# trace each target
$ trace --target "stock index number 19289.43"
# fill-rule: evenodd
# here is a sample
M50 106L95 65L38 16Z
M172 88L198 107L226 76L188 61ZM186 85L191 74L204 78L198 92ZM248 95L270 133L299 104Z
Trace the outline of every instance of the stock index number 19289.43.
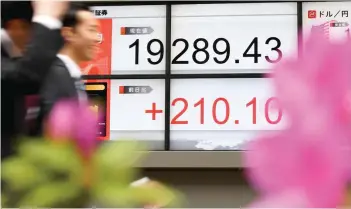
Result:
M211 59L218 64L224 64L231 60L231 51L230 42L224 38L217 38L211 43L204 38L198 38L191 43L187 40L183 38L177 38L172 43L172 47L181 47L182 49L176 54L172 55L172 64L189 64L189 62L193 62L197 64L206 64ZM283 58L283 54L280 48L281 46L281 42L279 38L275 37L270 37L262 41L258 37L254 37L247 47L242 53L242 58L251 58L254 63L259 63L259 60L264 57L264 60L269 63L277 63ZM147 42L146 49L149 56L145 58L152 65L156 65L162 62L165 52L164 44L158 39L152 39ZM136 39L133 43L129 45L130 49L134 50L135 56L135 65L139 64L140 47L146 47L141 45L139 39ZM264 46L269 48L268 53L262 55L259 48ZM188 60L183 57L189 50L192 55L192 59ZM233 57L235 63L239 63L239 57ZM213 49L210 51L210 47Z

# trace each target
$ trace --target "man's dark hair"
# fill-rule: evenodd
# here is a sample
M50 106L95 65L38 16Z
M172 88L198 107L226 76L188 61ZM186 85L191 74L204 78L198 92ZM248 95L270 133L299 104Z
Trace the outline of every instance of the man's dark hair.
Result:
M89 11L90 13L90 8L86 5L82 3L72 2L74 3L70 3L70 5L69 9L63 19L63 26L66 27L75 27L79 22L79 18L78 20L77 13L80 11Z
M13 2L7 1L1 1L1 20L2 28L6 28L7 23L12 20L19 19L21 19L28 22L31 22L33 15L33 9L30 1L17 1Z

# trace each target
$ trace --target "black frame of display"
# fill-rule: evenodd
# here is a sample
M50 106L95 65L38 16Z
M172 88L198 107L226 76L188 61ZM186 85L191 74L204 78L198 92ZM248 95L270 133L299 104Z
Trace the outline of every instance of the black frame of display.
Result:
M83 80L98 79L120 80L131 79L164 79L165 83L165 107L164 111L165 115L164 140L164 151L177 151L175 150L171 150L170 129L171 84L171 79L201 79L208 78L206 79L225 78L263 78L267 76L267 73L236 73L214 74L171 74L171 50L166 50L165 53L165 74L126 74L120 75L116 74L112 75L84 75ZM302 15L302 2L292 1L266 1L262 2L248 1L187 1L153 1L113 2L110 1L106 2L84 2L90 6L132 6L155 5L162 5L166 6L166 39L165 48L170 49L172 44L171 42L172 28L172 5L201 4L217 4L250 3L283 3L290 2L297 3L297 27L298 29L302 28L302 23L303 19ZM298 36L298 53L300 56L302 49L302 36ZM185 152L196 151L194 150L181 150ZM235 151L233 150L222 150L225 151Z

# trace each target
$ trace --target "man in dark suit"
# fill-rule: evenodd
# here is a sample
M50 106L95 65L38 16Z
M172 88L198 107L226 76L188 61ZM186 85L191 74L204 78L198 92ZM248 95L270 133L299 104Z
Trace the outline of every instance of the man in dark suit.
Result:
M25 95L37 92L56 55L62 44L62 40L59 30L62 24L60 20L66 10L69 3L61 1L37 1L32 3L34 11L30 2L1 2L1 17L2 21L1 42L1 101L1 154L2 158L9 156L12 153L14 140L18 135L22 133L25 113L24 100ZM34 15L32 20L33 10Z
M80 62L92 60L97 52L99 39L98 35L99 23L88 7L83 4L75 3L71 3L67 13L63 20L63 26L61 31L64 41L64 46L60 51L42 87L41 94L41 112L39 122L39 129L42 129L42 123L50 112L54 104L61 99L75 99L81 101L86 101L87 97L84 84L81 78L81 70L79 66Z
M97 52L100 39L99 36L99 23L88 7L78 3L72 3L69 8L63 20L62 35L64 39L64 46L60 51L45 80L40 93L41 107L41 112L39 122L40 129L39 133L42 133L42 123L48 115L57 101L64 99L69 99L76 100L80 102L84 102L88 99L85 90L84 82L81 79L81 69L78 65L82 62L92 60L95 56ZM131 186L157 187L161 184L147 178L143 178L132 183Z

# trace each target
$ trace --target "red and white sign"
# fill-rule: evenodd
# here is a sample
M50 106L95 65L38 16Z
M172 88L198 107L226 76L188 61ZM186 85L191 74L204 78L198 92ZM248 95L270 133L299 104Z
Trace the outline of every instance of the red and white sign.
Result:
M303 2L303 32L305 41L311 33L318 33L322 34L327 39L333 41L342 41L346 39L350 39L351 17L351 2L343 1L345 2Z

